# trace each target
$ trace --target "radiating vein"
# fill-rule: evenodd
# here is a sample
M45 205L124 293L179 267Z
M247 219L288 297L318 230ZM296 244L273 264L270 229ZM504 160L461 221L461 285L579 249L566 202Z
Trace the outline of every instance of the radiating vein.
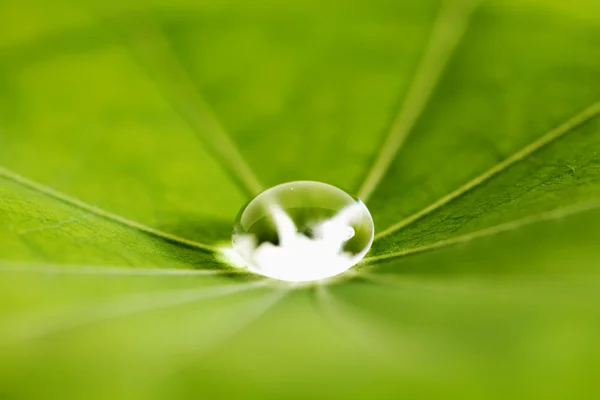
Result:
M491 236L514 230L530 225L541 222L558 219L584 212L594 210L600 208L600 201L588 202L558 209L501 224L463 235L443 240L427 245L412 248L388 254L365 258L360 265L370 265L387 260L394 259L418 253L426 252L455 245L469 242L481 238Z
M365 332L362 323L360 326L356 323L351 322L338 308L334 299L327 289L327 284L319 283L316 286L315 296L319 305L330 319L331 319L344 335L350 338L357 344L363 347L370 352L379 355L385 355L385 351L376 340L372 340L372 335Z
M222 328L217 336L216 340L205 343L199 352L193 352L194 357L207 353L223 345L228 341L232 339L247 327L257 321L269 310L277 304L288 294L291 289L278 289L273 293L268 294L252 305L251 309L245 311L236 315L232 319L232 323Z
M387 273L370 273L364 272L356 276L366 281L379 286L386 286L394 290L400 290L404 296L413 297L426 297L430 300L446 304L457 301L461 303L465 301L474 304L492 304L515 305L519 307L536 306L542 305L549 310L554 308L563 309L567 307L578 311L589 310L596 313L600 302L598 287L600 275L593 273L545 274L543 280L533 276L513 275L500 277L496 276L492 279L482 279L471 276L449 279L423 278Z
M235 273L235 271L230 269L208 270L183 269L161 268L152 268L140 267L134 268L113 266L73 265L39 264L21 263L16 263L4 261L0 261L0 272L17 273L21 272L26 273L33 273L59 275L90 275L113 276L188 276L225 275Z
M315 293L318 303L321 307L332 320L337 324L344 328L344 331L351 331L351 329L346 329L347 322L343 316L341 315L339 310L336 306L334 300L329 292L326 284L317 283L315 287L316 290Z
M194 241L156 229L138 222L126 218L117 214L110 212L58 191L52 188L26 178L1 166L0 167L0 177L11 181L32 190L43 194L56 200L94 214L102 218L113 221L142 232L171 242L211 252L221 252L215 247Z
M178 289L160 292L138 293L122 298L106 300L86 307L80 311L66 317L32 324L26 324L22 327L13 330L13 335L16 340L25 340L38 339L50 335L59 333L84 326L112 319L120 318L144 312L172 307L203 300L235 294L244 291L264 287L264 282L251 282L214 286L210 288Z
M547 145L560 138L586 122L596 117L600 114L600 100L587 108L567 121L526 146L522 149L457 189L446 195L430 205L405 219L391 226L375 235L376 240L395 232L405 227L442 207L473 189L479 186L513 165L521 161Z
M378 186L425 108L445 69L467 28L472 14L480 0L448 0L440 11L434 25L427 45L411 85L408 91L403 105L394 119L388 134L367 175L358 192L358 197L366 202Z
M110 20L125 37L133 54L147 71L165 98L195 133L210 152L230 176L246 193L252 197L262 191L262 185L242 156L225 129L207 102L202 96L178 59L165 35L149 13L141 11L129 18L119 17Z

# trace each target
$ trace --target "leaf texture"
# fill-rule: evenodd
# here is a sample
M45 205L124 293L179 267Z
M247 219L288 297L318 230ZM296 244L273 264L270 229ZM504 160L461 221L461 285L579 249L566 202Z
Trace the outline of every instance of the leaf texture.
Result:
M600 5L595 1L490 0L364 1L232 1L58 2L50 7L40 0L10 1L0 4L0 398L13 399L324 398L541 398L588 399L598 397L600 310ZM237 213L250 198L266 187L293 180L315 180L332 184L365 199L376 224L376 240L365 261L338 279L301 286L267 281L234 268L224 256Z

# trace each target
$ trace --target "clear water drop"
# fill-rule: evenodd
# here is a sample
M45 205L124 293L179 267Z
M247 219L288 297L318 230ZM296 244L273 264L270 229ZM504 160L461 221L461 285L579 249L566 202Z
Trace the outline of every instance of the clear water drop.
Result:
M319 280L337 275L347 270L360 261L369 250L373 241L374 227L370 213L364 204L338 188L324 183L308 181L299 181L278 185L263 192L255 198L240 212L234 227L232 240L234 248L250 270L268 277L286 281L302 282Z

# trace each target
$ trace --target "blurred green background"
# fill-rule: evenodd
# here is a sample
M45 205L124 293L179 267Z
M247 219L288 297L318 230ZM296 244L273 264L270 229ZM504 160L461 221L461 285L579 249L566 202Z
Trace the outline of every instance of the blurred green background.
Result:
M591 399L600 396L600 74L600 4L597 0L249 1L81 1L3 0L0 6L0 399L354 398ZM341 279L300 287L268 282L233 270L215 247L228 246L235 215L261 189L296 179L330 183L366 199L379 235L366 261Z

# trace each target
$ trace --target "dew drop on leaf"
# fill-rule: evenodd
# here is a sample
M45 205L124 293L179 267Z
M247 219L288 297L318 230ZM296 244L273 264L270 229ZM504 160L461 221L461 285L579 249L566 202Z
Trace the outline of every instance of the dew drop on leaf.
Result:
M374 231L373 221L367 208L362 202L336 187L324 183L308 181L299 181L279 185L262 192L243 208L236 221L233 232L233 247L251 271L272 278L287 281L302 282L319 280L337 275L347 270L360 261L368 251L373 241Z

